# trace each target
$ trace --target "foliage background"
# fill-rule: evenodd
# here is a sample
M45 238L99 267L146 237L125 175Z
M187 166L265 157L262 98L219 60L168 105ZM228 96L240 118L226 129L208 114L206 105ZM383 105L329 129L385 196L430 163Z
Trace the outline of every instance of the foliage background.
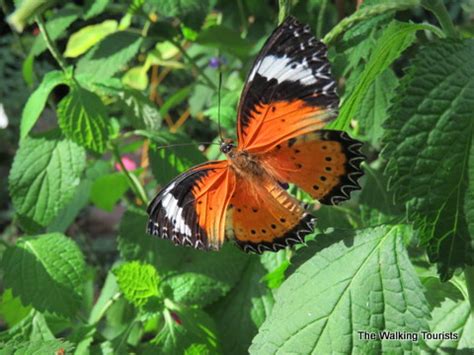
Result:
M0 265L0 350L1 354L58 353L170 353L183 354L307 352L402 352L451 353L474 350L474 153L472 144L474 101L474 4L472 0L394 1L292 0L268 1L188 0L80 1L60 3L47 0L0 1L5 22L0 22L0 150L1 158ZM305 246L260 256L246 255L229 243L219 253L206 253L176 246L144 234L147 202L156 190L182 171L201 161L220 158L217 143L217 87L219 71L223 73L221 116L225 136L233 136L238 101L246 74L265 39L288 12L312 26L313 32L327 44L342 99L340 115L331 128L346 130L363 142L367 158L362 191L341 207L313 207L319 220L318 229ZM358 331L376 332L386 330L419 333L418 341L360 340ZM162 147L189 142L209 142L186 146ZM420 338L428 330L442 335ZM307 198L299 191L293 190L303 201Z

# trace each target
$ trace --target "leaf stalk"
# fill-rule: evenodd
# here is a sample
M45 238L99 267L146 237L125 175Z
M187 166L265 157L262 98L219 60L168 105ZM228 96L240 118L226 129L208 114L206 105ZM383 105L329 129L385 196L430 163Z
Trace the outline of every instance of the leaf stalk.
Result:
M455 28L447 10L442 0L422 0L421 5L426 9L432 12L436 17L447 37L457 38L458 34Z
M48 49L52 55L63 71L67 74L67 66L65 60L57 48L55 44L49 35L48 31L47 30L43 19L41 15L37 15L36 17L36 21L37 23L41 33L46 43Z
M120 166L123 172L127 178L130 186L132 190L136 196L142 203L145 207L148 203L148 199L145 192L143 188L140 184L139 180L128 171L123 162L118 148L116 144L112 143L112 152L115 159Z
M364 7L354 13L350 16L345 18L341 21L329 32L326 35L322 40L322 42L329 46L329 45L334 43L341 35L357 23L369 18L389 12L394 11L399 11L409 9L415 7L419 5L419 0L409 0L407 1L399 1L391 3L387 3L376 5Z

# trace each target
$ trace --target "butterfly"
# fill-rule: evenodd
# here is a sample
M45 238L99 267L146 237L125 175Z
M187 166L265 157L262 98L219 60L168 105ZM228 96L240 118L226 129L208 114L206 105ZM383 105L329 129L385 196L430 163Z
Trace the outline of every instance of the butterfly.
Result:
M160 191L148 206L149 221L146 229L149 234L169 239L176 244L207 250L219 250L225 239L233 239L244 251L259 253L278 250L304 241L305 236L313 231L316 220L297 199L288 193L284 186L292 183L323 204L336 205L350 198L351 191L361 189L358 180L363 174L360 166L364 158L360 151L361 143L342 131L324 130L323 126L336 117L339 101L336 91L336 83L331 75L326 46L312 35L309 25L303 25L293 17L288 17L268 38L247 77L238 108L237 127L237 143L227 138L220 145L220 151L226 156L226 160L210 161L194 167L178 176Z

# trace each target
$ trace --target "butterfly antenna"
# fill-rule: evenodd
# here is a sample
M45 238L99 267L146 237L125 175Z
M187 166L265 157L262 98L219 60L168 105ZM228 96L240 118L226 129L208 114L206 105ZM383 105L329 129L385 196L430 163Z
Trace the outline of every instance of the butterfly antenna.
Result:
M194 146L203 144L214 145L220 145L219 143L213 142L195 142L193 143L184 143L170 144L166 145L156 146L155 149L162 149L178 147L189 146Z
M221 113L220 115L221 109L221 97L222 79L222 73L219 69L218 94L218 128L220 141L222 142L224 141L223 137L222 132L220 121Z

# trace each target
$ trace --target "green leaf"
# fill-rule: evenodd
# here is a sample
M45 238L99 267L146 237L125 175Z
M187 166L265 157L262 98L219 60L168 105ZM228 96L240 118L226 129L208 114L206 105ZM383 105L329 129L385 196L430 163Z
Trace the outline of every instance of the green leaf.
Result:
M471 116L474 109L474 41L468 40L463 42L438 41L421 49L414 60L409 71L402 81L385 125L386 133L384 140L387 145L383 155L389 159L386 171L391 187L395 192L397 203L406 203L409 218L415 222L415 227L421 231L422 242L427 243L430 259L438 264L438 270L443 280L449 279L455 268L474 263L474 239L468 236L468 226L464 209L467 190L468 166L474 130L474 121Z
M214 122L218 123L219 115L220 113L220 122L223 128L230 130L233 130L235 126L235 119L237 116L237 107L240 96L240 90L236 90L234 91L230 91L224 94L221 101L219 109L219 102L216 101L215 106L213 106L204 112L204 114L209 116Z
M223 249L218 252L206 252L184 247L176 246L170 241L160 239L145 233L145 228L148 218L145 212L140 210L130 210L125 213L120 225L118 244L122 257L127 260L139 260L154 265L161 275L163 286L170 289L168 297L183 304L204 306L213 302L228 293L238 280L247 260L248 256L238 250L235 246L226 244Z
M171 109L175 107L181 103L188 98L194 85L190 85L185 87L178 90L166 100L160 109L160 114L163 116L167 115Z
M57 109L59 124L65 135L77 143L96 152L101 153L106 149L106 145L109 137L109 123L106 109L99 96L79 86L74 85L67 96L63 98L59 104Z
M133 32L118 31L106 37L100 42L90 51L78 61L77 66L76 74L81 75L88 80L95 82L99 82L109 78L119 71L123 69L126 65L138 52L142 43L143 38Z
M107 20L103 22L98 24L83 27L78 31L70 35L64 54L65 57L69 57L74 58L80 56L86 52L97 43L99 42L107 36L116 31L118 25L116 20Z
M85 3L85 12L83 16L84 19L87 20L96 16L102 13L103 13L110 1L111 0L86 0Z
M45 341L40 340L34 341L30 341L19 343L6 344L2 350L2 354L26 355L37 354L51 354L70 353L74 348L73 344L57 339Z
M429 322L431 332L441 334L441 336L433 337L430 339L424 339L431 353L441 354L468 353L474 349L474 339L471 334L474 334L474 319L471 315L470 306L468 300L464 299L462 295L456 287L451 282L442 283L436 278L431 278L424 282L426 296L428 300L434 299L436 302L430 302L433 309L431 315L433 316ZM437 296L435 299L433 295Z
M157 299L160 295L158 287L159 281L159 277L155 268L149 264L142 264L136 261L133 262L125 263L115 270L115 274L117 278L118 285L123 293L125 298L137 307L141 307L148 303L152 299Z
M281 285L276 294L274 307L271 314L260 328L250 349L250 354L263 353L268 354L289 352L296 353L383 353L416 352L417 344L409 341L376 339L369 342L359 339L358 331L377 332L384 330L388 331L417 332L428 329L429 309L419 280L410 262L402 240L403 234L410 231L404 226L385 226L376 228L353 231L339 231L329 235L319 237L306 248L302 248L297 256L304 252L306 261Z
M46 341L55 339L54 335L49 327L44 315L40 313L35 313L32 321L32 325L31 334L29 340L35 341L38 340Z
M13 296L11 289L6 289L3 293L1 297L0 306L0 318L6 322L10 328L19 322L23 319L29 314L31 310L31 306L23 306L19 298Z
M97 178L92 185L90 192L90 200L98 207L107 211L111 212L117 203L127 191L129 187L128 181L125 175L121 173L111 173Z
M46 74L37 89L32 93L23 109L20 127L20 137L25 138L33 127L40 116L46 104L48 98L53 89L60 84L66 84L68 80L67 79L62 71L51 71Z
M16 154L9 177L9 189L16 212L36 224L46 226L56 217L72 198L80 181L80 177L85 167L85 153L83 149L69 140L61 140L52 134L34 138L26 137L21 141L19 149Z
M415 32L425 28L421 25L393 21L386 28L384 32L377 42L376 46L373 50L370 58L363 72L362 73L356 86L347 98L342 104L338 118L335 122L330 125L331 128L343 130L347 129L351 120L357 115L361 103L370 86L377 76L386 70L415 39Z
M469 155L468 168L468 173L467 171L468 179L468 185L464 209L466 213L466 216L468 224L468 228L471 239L474 239L474 145L471 140L471 147Z
M137 90L145 91L148 87L149 81L147 70L147 67L143 66L136 66L131 68L126 72L122 78L122 82L124 85Z
M214 322L211 317L201 310L196 308L178 307L175 305L173 309L165 311L165 325L158 335L151 342L156 345L154 353L169 354L182 354L194 344L204 344L206 348L212 350L211 353L216 353L217 344L216 327Z
M227 242L219 252L209 253L188 248L184 248L181 257L180 264L175 268L171 269L163 279L163 284L168 285L172 290L172 299L183 304L203 306L210 304L229 292L239 279L248 256L244 254L233 245Z
M199 1L189 0L148 0L148 2L156 6L160 14L165 17L178 17L183 23L195 30L199 30L202 25L206 16L211 10L216 1L212 0L203 0Z
M120 103L124 109L126 117L130 120L131 124L137 129L158 130L162 122L162 116L155 104L154 104L144 95L139 90L127 89L120 92L119 95L121 99Z
M398 84L398 80L393 71L389 68L383 72L371 83L360 104L357 116L361 133L365 136L370 143L376 147L380 147L380 141L383 134L382 124L388 115L387 113L389 104L394 95L394 90Z
M2 265L5 271L4 279L6 287L11 288L14 296L18 296L25 305L31 305L36 309L42 312L46 311L69 317L73 317L79 308L83 284L83 278L85 270L84 258L76 244L71 240L59 233L54 233L31 237L24 237L19 240L16 245L7 249L2 260Z
M100 291L100 294L95 303L90 313L88 321L89 324L94 324L100 321L104 311L109 308L109 303L113 302L120 294L119 288L116 280L116 276L114 275L113 271L109 271L106 277L102 287Z
M240 58L246 58L252 50L253 46L251 42L242 38L239 32L228 28L224 26L219 25L210 27L200 32L196 42L202 45L226 51Z
M228 295L212 306L212 315L220 331L220 340L225 354L242 354L247 352L253 338L257 333L259 327L270 313L273 306L273 297L271 291L261 279L267 272L260 262L259 257L253 256L248 262L239 281Z
M164 185L181 173L193 166L206 161L205 156L199 150L197 145L192 145L169 147L159 148L162 146L187 143L191 143L189 137L182 133L173 134L165 131L161 131L151 136L153 142L150 146L150 153L149 153L152 171L153 175L160 185Z
M88 205L92 182L88 178L80 182L73 197L67 204L64 208L62 208L56 218L51 221L46 228L46 232L50 233L54 232L65 233L68 228L75 220L83 208L84 208Z

